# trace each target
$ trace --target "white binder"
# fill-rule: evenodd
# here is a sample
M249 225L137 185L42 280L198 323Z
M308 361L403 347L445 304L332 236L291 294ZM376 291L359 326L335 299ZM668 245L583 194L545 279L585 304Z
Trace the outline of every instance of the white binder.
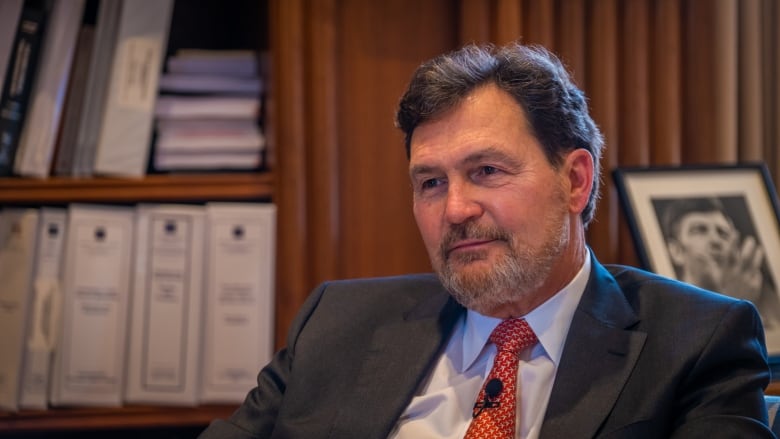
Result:
M32 280L38 224L38 213L37 209L7 208L0 212L0 393L0 409L17 410L21 391L20 380L22 371L28 312L32 286Z
M256 386L256 376L261 366L269 361L273 350L274 317L274 295L276 208L273 204L255 203L236 204L214 203L208 205L207 273L206 289L205 340L201 397L201 403L236 403L242 401L249 390Z
M71 0L54 2L45 28L43 46L30 102L14 164L14 171L19 175L43 178L49 175L60 124L78 34L81 24L85 0Z
M151 143L154 110L173 8L173 0L133 0L123 2L115 52L109 84L106 106L96 150L94 170L96 174L143 176L146 171Z
M122 402L123 381L126 368L125 359L127 331L126 327L134 235L134 209L130 207L86 205L74 204L69 207L68 228L66 240L62 293L63 300L60 336L55 351L52 381L51 405L74 405L119 406Z
M24 358L25 365L21 379L20 407L27 409L46 409L48 402L51 366L51 362L59 325L59 317L61 309L61 268L64 249L67 220L67 209L44 207L39 210L38 235L35 257L34 279Z
M205 209L201 206L141 205L137 209L136 226L136 241L127 380L124 400L129 403L149 403L173 405L197 405L197 382L200 369L200 356L204 267Z

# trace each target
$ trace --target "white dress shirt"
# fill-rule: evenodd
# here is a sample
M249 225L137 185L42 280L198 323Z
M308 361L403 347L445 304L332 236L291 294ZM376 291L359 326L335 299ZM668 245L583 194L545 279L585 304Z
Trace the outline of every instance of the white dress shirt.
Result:
M491 333L501 320L481 315L470 310L456 324L444 351L427 379L401 416L389 437L393 439L463 438L472 418L472 409L483 384L491 369L496 353L496 346L487 341ZM539 434L566 338L574 313L589 278L591 261L588 252L585 262L572 281L555 295L524 317L539 339L539 343L521 352L518 373L516 439L537 439Z

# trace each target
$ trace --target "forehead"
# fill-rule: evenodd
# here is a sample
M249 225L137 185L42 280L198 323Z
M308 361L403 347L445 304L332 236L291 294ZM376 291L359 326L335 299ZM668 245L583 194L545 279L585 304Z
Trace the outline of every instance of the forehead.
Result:
M432 120L419 125L414 131L410 143L410 159L411 163L433 159L444 155L452 157L462 153L470 153L476 148L504 149L504 150L533 147L542 152L539 143L532 133L524 110L513 97L493 84L489 84L476 89L458 104Z

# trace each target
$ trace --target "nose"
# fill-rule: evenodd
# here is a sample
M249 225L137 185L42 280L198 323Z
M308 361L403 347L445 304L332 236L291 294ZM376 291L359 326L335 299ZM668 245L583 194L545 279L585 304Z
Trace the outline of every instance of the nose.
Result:
M447 193L445 209L445 218L448 223L453 224L461 224L481 216L483 212L483 208L481 204L477 199L473 190L469 188L464 184L453 184L451 181Z

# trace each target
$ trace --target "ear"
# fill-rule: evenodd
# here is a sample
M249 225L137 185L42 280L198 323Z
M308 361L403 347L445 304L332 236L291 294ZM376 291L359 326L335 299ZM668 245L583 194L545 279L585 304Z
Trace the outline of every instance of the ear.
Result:
M569 208L572 213L580 214L583 211L588 201L593 188L594 164L592 155L585 149L579 148L570 152L566 158L564 168L568 176L569 192Z
M672 239L667 242L667 246L668 252L672 261L675 266L680 266L684 264L686 256L682 247L680 243L676 239Z

